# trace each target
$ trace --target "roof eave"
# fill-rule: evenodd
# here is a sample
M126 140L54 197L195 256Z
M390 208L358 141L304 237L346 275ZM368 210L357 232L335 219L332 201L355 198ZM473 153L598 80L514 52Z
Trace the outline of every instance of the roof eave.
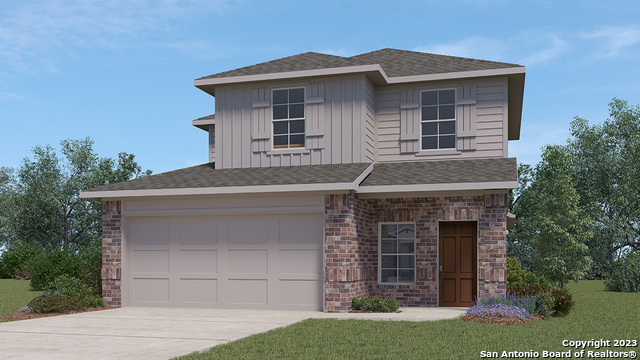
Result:
M345 183L309 184L274 185L254 186L218 187L196 188L160 189L132 190L96 191L81 191L80 197L86 199L101 199L99 200L139 197L173 196L212 195L219 195L269 193L296 192L329 191L342 191L355 190L357 185L349 182Z
M524 66L523 68L523 72L518 74L512 74L508 76L508 140L520 140L521 123L523 107L525 77Z
M205 119L196 119L192 121L192 126L194 126L198 128L208 132L210 128L211 124L215 126L215 114L214 114Z
M525 72L525 67L521 66L510 67L494 69L465 71L431 74L407 76L391 77L390 76L388 84L395 84L432 81L446 80L485 77L524 74Z
M518 187L518 181L497 181L493 182L480 182L458 183L424 184L390 185L382 185L360 186L357 193L367 194L378 193L399 193L422 192L440 192L459 191L482 190L500 190L513 189Z
M221 85L231 85L235 84L246 83L294 79L312 77L317 77L353 74L366 74L376 86L388 83L388 78L379 64L372 64L370 65L364 65L344 67L307 70L286 72L238 76L205 79L203 78L194 80L194 86L215 97L215 87Z
M378 63L369 65L364 65L345 67L320 69L286 72L227 77L202 79L194 79L194 86L215 97L215 90L216 86L246 83L305 78L342 75L364 74L370 79L375 86L421 82L471 78L497 76L507 76L520 75L524 76L525 71L525 67L521 66L482 70L478 70L454 72L407 76L389 77Z

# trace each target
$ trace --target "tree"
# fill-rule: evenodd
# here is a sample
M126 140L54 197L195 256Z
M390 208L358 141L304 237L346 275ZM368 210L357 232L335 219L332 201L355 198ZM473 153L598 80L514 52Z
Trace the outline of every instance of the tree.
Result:
M516 221L513 229L508 232L507 237L507 256L517 258L525 270L534 271L534 264L539 257L537 250L533 241L537 237L536 214L536 206L538 202L539 195L532 186L535 174L534 169L528 164L518 164L518 180L519 184L518 189L509 189L509 201L508 208L510 212L516 216Z
M101 210L99 202L80 198L78 193L82 190L148 175L150 170L143 172L136 162L133 154L120 153L117 160L110 158L99 158L93 151L93 140L89 138L77 140L63 140L60 144L64 158L60 159L51 146L36 146L33 150L33 159L25 158L23 164L14 177L12 170L4 168L0 173L0 245L10 245L14 243L34 243L50 248L59 246L79 248L84 248L99 240L101 235Z
M538 229L534 242L539 258L536 265L540 273L550 280L556 282L562 288L571 280L577 280L583 276L589 268L591 263L586 242L590 235L590 218L584 214L579 205L581 199L573 185L571 155L566 146L548 145L543 150L542 159L535 169L536 176L531 191L537 193L536 216L536 222Z
M630 105L625 101L614 98L610 105L610 118L599 125L590 125L586 119L576 118L571 125L573 139L569 139L569 147L573 154L575 185L581 196L581 207L585 209L595 221L595 235L589 246L598 267L605 274L611 269L614 260L631 248L640 250L640 107Z

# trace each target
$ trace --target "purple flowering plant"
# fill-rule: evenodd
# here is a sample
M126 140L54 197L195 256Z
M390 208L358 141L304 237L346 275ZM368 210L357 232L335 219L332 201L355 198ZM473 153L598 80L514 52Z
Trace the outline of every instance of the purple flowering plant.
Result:
M537 315L536 310L537 299L536 296L522 295L517 295L510 293L505 294L497 296L483 296L475 300L472 304L474 306L488 306L500 304L510 306L514 306L525 309L528 313L533 315Z
M466 315L470 316L481 317L503 317L516 318L525 321L531 318L531 314L525 309L521 308L517 306L495 303L490 305L475 305L471 307L467 310Z

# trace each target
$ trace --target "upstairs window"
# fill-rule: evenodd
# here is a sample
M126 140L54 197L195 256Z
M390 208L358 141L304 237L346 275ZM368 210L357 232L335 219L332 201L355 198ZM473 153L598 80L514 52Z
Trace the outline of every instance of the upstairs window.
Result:
M456 109L456 95L454 89L447 89L445 90L421 91L421 150L455 149Z
M273 145L273 149L304 148L305 144L305 88L292 88L290 89L280 89L272 91L272 109Z

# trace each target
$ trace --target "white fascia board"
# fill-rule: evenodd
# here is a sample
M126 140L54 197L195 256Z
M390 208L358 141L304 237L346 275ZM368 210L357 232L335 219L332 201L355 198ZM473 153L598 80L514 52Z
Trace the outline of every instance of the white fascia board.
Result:
M491 190L510 189L518 187L518 181L506 181L504 182L457 183L433 184L422 184L400 185L361 186L358 190L358 193L385 193L408 192L425 192L448 191L484 190Z
M194 86L217 85L250 82L281 80L305 77L315 77L358 73L375 72L379 72L388 83L388 78L379 64L372 64L370 65L364 65L344 67L296 71L251 75L218 78L200 79L194 80Z
M520 74L525 74L526 68L524 67L512 67L506 68L484 70L480 70L456 72L432 74L426 75L405 76L388 78L388 84L395 84L415 82L421 82L442 80L446 80L466 78L483 77L507 75Z
M80 193L80 198L93 199L140 197L159 196L200 195L239 194L268 193L291 192L331 191L357 190L357 182L350 183L340 183L306 184L276 185L223 187L195 188L163 189L137 190L97 191L88 192L84 191Z

